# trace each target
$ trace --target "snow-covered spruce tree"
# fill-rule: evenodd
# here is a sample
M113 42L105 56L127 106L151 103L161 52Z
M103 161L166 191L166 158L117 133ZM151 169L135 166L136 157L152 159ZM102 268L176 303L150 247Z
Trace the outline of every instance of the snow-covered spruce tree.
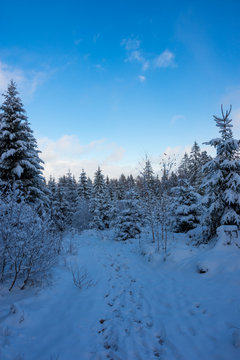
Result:
M178 178L182 180L186 180L189 179L190 175L190 162L189 157L187 153L185 153L178 168Z
M47 187L49 191L49 201L50 215L52 219L54 219L56 210L56 206L57 190L57 184L55 180L51 175L50 178L47 184Z
M155 185L154 172L150 160L146 157L145 164L141 173L142 176L140 192L141 196L141 202L143 210L144 216L144 224L150 227L152 236L152 242L155 243L158 237L159 218L158 209L159 205L155 193Z
M139 187L139 192L141 197L144 198L150 194L151 192L153 195L154 191L154 173L150 159L146 156L144 164L141 171L140 172L138 187Z
M74 214L76 210L77 204L78 195L77 188L77 183L75 178L69 170L66 176L66 180L65 193L66 199L68 203L68 222L71 223L71 219L73 219Z
M91 219L90 206L89 200L87 200L83 198L78 198L76 208L75 215L74 213L72 225L75 230L80 231L89 228Z
M79 178L78 185L78 196L83 199L88 200L90 199L91 193L91 188L90 190L88 179L84 170L83 168Z
M173 227L174 231L182 233L182 232L186 232L190 230L195 228L199 222L200 212L199 208L200 200L200 196L195 190L193 186L189 185L188 181L181 181L179 186L172 189L173 200L171 206L173 214Z
M0 188L4 194L12 190L14 186L20 190L28 201L33 202L39 201L43 204L48 202L48 197L46 192L46 188L42 174L43 168L41 164L43 162L39 157L40 152L37 148L37 144L29 125L25 111L14 82L12 80L7 91L3 96L5 100L0 108Z
M58 197L59 206L58 211L59 215L61 214L60 219L63 215L65 225L64 226L65 230L72 227L73 222L73 218L76 211L78 195L77 192L77 186L76 181L74 177L71 173L70 170L68 173L60 178L59 178L57 195Z
M199 188L201 181L200 175L201 165L201 153L200 148L196 141L195 141L191 149L191 150L189 158L189 175L190 185L194 187L195 189Z
M111 205L110 201L110 197L108 189L106 186L104 177L99 166L95 173L93 187L90 209L92 216L92 220L90 226L93 228L100 230L108 229L110 224Z
M88 228L90 221L91 216L90 211L90 200L91 196L92 186L83 168L77 185L77 189L78 195L75 213L73 219L73 226L76 230L80 231L84 229Z
M117 187L118 199L121 200L125 198L125 195L127 191L127 182L126 178L124 174L121 174L121 175L118 181Z
M65 221L64 213L62 203L62 194L59 187L54 178L50 177L50 179L48 182L47 186L50 194L49 196L50 202L49 206L51 219L58 232L60 232L60 233L64 231L66 226ZM60 248L59 251L60 253Z
M136 236L140 235L141 231L141 226L142 214L136 192L133 190L131 190L126 193L125 199L121 201L122 208L118 217L116 221L117 225L116 226L116 234L115 238L120 241L124 241L131 238L136 238Z
M202 186L205 192L204 199L205 211L204 209L203 223L207 228L207 237L208 239L215 235L217 227L221 225L235 225L239 226L240 222L240 162L237 155L240 148L240 140L233 139L232 128L232 121L229 117L231 110L231 106L228 111L224 112L222 105L221 108L222 117L214 116L214 119L221 135L221 138L212 139L204 144L213 146L216 150L216 157L205 164L203 168L205 175Z
M59 182L57 184L56 195L54 213L54 221L56 224L56 225L60 232L64 232L67 229L68 225L66 221L67 216L68 212L67 213L68 205L65 197L64 190L62 183L59 178Z

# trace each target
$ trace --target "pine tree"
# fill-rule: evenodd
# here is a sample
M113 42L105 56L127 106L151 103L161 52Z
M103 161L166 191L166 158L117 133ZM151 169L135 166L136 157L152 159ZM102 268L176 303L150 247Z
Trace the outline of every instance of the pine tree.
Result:
M125 196L127 189L126 178L124 174L121 174L121 175L118 181L117 191L118 195L118 199L121 200L125 198Z
M131 173L127 178L127 187L126 187L128 191L135 188L135 181Z
M88 200L90 199L91 191L89 187L89 183L85 172L83 168L79 178L78 187L78 196L83 199Z
M148 225L150 227L152 236L152 241L155 242L156 240L156 230L158 226L158 219L157 214L158 202L155 193L155 183L154 172L150 160L146 157L145 164L141 173L142 177L141 178L141 184L140 188L141 202L144 214L144 225Z
M205 177L203 183L203 188L205 191L204 202L206 209L204 212L204 223L207 227L207 233L208 237L213 236L216 232L217 227L221 225L240 225L240 199L239 195L240 191L240 162L237 155L240 148L240 140L233 139L231 119L229 117L232 108L224 113L223 109L221 106L222 117L214 116L214 119L221 135L221 138L212 139L205 144L213 146L216 150L216 157L206 163L204 167Z
M183 157L179 167L178 168L178 174L180 179L183 180L188 180L190 176L190 162L189 157L187 153L185 153Z
M3 96L5 100L0 108L0 189L5 193L12 190L14 188L18 188L21 192L25 194L25 198L32 202L39 200L43 203L47 203L48 201L44 179L42 174L43 170L42 164L43 162L39 157L40 152L37 148L37 144L30 126L21 100L18 96L18 92L15 84L12 80L7 91Z
M192 147L189 158L189 177L190 185L194 187L196 190L199 186L201 181L200 177L201 165L201 153L200 148L196 141L195 141Z
M195 228L200 221L199 219L200 215L199 206L200 200L200 196L191 185L188 184L188 182L184 182L182 181L180 186L176 187L172 189L173 201L171 206L173 210L174 218L173 225L174 231L179 232L186 232L190 230Z
M124 241L131 238L136 238L136 236L140 235L141 231L141 221L142 215L138 199L136 194L133 189L126 193L126 198L121 202L122 206L122 209L119 216L117 220L116 233L116 240L120 240Z
M49 201L50 215L53 220L55 216L56 199L57 195L57 185L55 179L51 175L50 178L47 184L47 187L49 191Z
M141 173L142 177L142 194L143 198L153 195L154 191L154 172L152 168L151 162L146 156L146 159L145 164Z
M66 224L65 220L66 216L64 216L65 207L63 205L63 195L60 189L61 189L59 185L60 184L57 184L54 178L50 177L50 179L48 182L47 186L49 190L50 194L49 196L50 202L49 209L50 207L50 215L53 223L58 231L62 232L66 229Z
M93 191L94 195L98 195L102 193L103 193L105 186L105 182L104 177L100 168L99 166L96 172L95 171L93 186Z
M111 210L110 197L108 189L106 186L104 177L99 166L95 173L93 187L91 202L90 206L90 210L92 214L92 218L91 227L99 230L103 230L109 228L110 222L110 216Z
M68 171L67 175L59 179L59 184L61 188L62 198L62 203L64 207L64 214L66 225L70 226L71 227L73 223L73 218L76 211L77 205L78 196L77 191L77 185L76 181L74 177L71 173L72 172Z

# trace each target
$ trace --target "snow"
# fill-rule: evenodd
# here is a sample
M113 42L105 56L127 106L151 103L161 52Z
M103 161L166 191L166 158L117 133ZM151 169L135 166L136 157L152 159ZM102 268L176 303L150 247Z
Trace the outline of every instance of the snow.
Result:
M2 153L1 158L0 160L3 161L7 158L10 157L11 157L16 153L16 149L9 149L9 150Z
M112 241L112 232L98 232L91 230L68 240L75 247L74 255L67 254L54 270L48 285L40 288L29 288L24 291L16 290L9 295L2 286L0 294L0 359L45 360L51 359L68 360L102 359L129 360L139 359L146 360L156 359L209 360L238 360L240 356L240 309L239 296L240 274L239 249L235 246L221 246L210 248L198 248L186 245L186 234L169 239L169 252L165 262L150 243L140 249L138 240L122 242ZM74 285L70 269L71 265L88 273L81 290ZM198 265L207 267L208 272L201 274L197 272Z
M18 163L15 168L14 168L12 172L18 176L18 178L20 178L22 173L23 173L24 170Z

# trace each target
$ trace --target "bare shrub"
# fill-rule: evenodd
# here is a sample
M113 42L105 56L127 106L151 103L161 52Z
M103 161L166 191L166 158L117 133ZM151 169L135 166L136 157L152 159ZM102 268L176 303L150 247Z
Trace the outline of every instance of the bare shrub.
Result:
M80 289L80 290L84 289L88 289L88 288L96 285L96 284L90 277L87 271L84 267L80 267L78 264L74 264L74 265L71 264L68 266L71 273L72 273L72 277L74 285Z

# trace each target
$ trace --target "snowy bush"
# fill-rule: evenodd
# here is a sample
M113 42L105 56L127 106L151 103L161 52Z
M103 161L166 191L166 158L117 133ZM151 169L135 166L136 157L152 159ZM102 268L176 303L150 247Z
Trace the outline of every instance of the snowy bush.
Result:
M59 238L54 230L53 224L49 220L49 216L44 214L40 217L36 209L25 202L19 193L15 191L4 198L0 200L0 275L2 281L8 281L10 285L9 292L17 282L22 290L30 280L38 279L48 270L55 260L59 245Z

